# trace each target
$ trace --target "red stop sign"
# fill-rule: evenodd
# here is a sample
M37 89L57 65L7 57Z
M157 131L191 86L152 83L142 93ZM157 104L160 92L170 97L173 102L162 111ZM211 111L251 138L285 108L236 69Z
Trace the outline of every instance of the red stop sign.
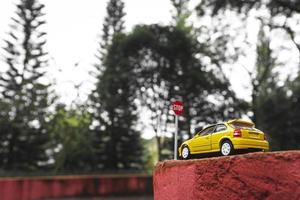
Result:
M183 106L183 102L179 101L176 101L172 103L172 109L176 115L181 115L184 111Z

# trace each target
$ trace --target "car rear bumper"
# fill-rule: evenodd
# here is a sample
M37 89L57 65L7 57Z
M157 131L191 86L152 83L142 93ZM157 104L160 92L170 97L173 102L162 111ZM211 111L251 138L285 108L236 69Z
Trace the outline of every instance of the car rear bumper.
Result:
M232 139L232 144L233 142L234 149L245 149L252 148L265 150L269 150L269 145L268 141L264 140L244 139L246 138L236 138Z

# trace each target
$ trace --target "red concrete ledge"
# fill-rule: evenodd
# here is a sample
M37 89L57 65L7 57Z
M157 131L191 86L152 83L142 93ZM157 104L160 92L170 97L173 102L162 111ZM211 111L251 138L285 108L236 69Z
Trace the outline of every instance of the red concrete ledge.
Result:
M37 200L49 198L57 198L76 197L81 196L85 197L94 196L119 195L126 194L130 195L141 194L152 194L152 177L143 175L123 175L118 176L74 176L40 177L34 177L28 178L24 177L16 178L4 178L0 179L0 200Z
M300 151L287 151L285 152L256 153L234 156L191 160L185 161L171 161L159 162L156 166L153 179L154 195L154 200L221 200L244 200L260 200L264 199L271 200L293 200L300 199Z

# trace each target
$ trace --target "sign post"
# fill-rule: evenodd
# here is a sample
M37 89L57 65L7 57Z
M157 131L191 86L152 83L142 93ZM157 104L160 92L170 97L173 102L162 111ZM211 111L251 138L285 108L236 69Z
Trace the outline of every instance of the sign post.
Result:
M172 110L174 111L175 115L175 125L174 142L174 160L177 160L177 150L178 152L177 148L178 144L177 145L178 141L178 116L182 114L184 111L183 106L183 102L179 101L176 101L172 103Z
M175 115L175 129L174 144L174 160L177 160L177 154L178 148L177 150L178 144L178 115Z

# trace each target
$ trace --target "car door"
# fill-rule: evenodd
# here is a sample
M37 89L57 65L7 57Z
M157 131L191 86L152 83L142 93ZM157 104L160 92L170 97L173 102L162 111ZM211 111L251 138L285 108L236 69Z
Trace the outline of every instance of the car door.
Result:
M214 131L211 135L211 140L212 150L219 150L220 146L219 144L220 140L225 133L226 135L227 129L227 127L223 124L218 124L215 129Z
M211 126L207 128L198 133L193 139L193 141L191 145L192 147L192 151L194 151L194 153L200 153L204 151L210 151L211 149L211 132L212 134L216 126Z

